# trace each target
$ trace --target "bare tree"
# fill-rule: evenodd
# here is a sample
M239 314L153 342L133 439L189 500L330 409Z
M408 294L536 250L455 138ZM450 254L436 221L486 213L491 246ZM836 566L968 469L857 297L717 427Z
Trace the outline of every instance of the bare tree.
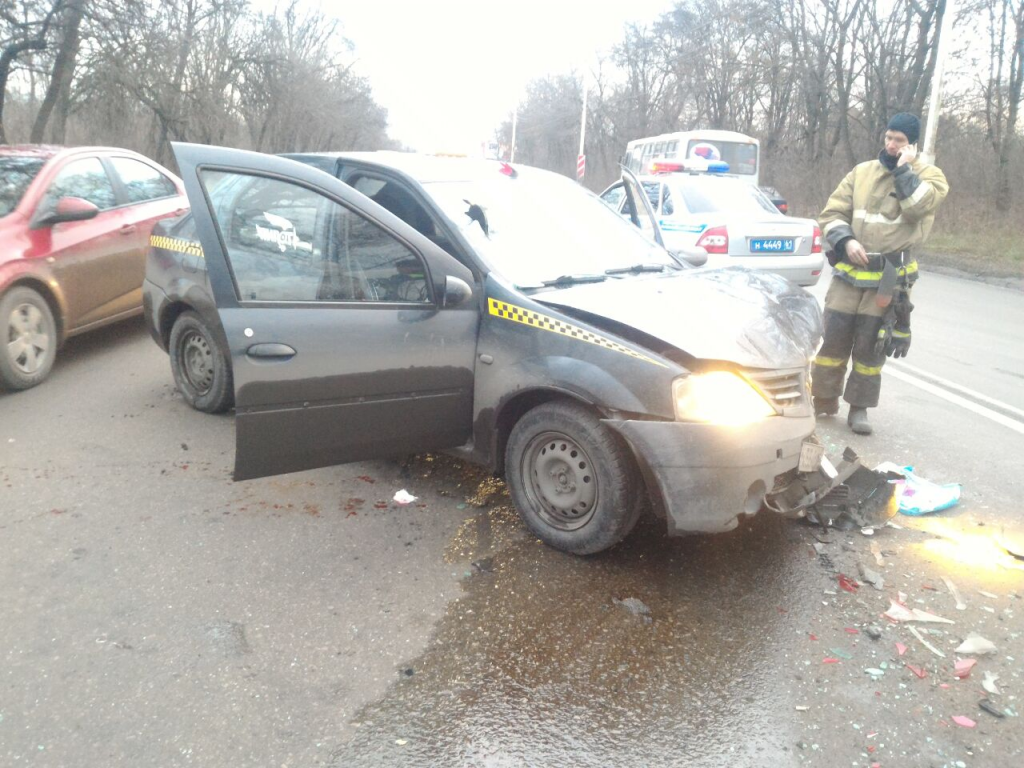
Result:
M6 143L7 139L3 116L9 78L13 67L20 57L30 51L44 50L48 44L48 36L53 19L63 8L64 0L55 0L51 3L24 0L18 8L12 3L0 7L0 22L3 26L0 30L0 143Z
M63 11L63 20L59 26L61 38L55 58L47 91L39 110L33 127L30 140L34 143L41 143L48 123L55 106L60 102L58 113L58 120L53 133L55 143L63 143L70 98L70 88L79 46L79 32L87 4L87 0L68 0Z

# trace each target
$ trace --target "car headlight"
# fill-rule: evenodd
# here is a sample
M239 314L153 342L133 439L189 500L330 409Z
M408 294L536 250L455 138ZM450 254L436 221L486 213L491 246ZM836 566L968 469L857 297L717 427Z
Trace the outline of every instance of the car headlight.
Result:
M706 373L694 374L673 381L673 397L677 420L690 421L727 425L739 425L748 424L776 414L776 410L758 390L738 375L727 371L715 371Z

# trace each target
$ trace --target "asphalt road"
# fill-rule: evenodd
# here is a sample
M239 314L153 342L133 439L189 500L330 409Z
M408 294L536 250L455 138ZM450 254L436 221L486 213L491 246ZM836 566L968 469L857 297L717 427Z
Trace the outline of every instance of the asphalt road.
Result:
M232 416L212 417L190 411L173 389L166 357L135 321L72 341L43 387L0 398L0 766L702 765L1005 766L1024 750L1020 713L1024 707L1024 573L999 543L1024 529L1020 454L1024 451L1024 294L928 273L915 289L914 342L907 362L888 366L874 436L855 437L841 419L823 420L818 430L834 454L849 444L869 460L913 465L924 478L963 484L963 501L953 510L873 532L822 530L761 515L727 536L667 540L651 519L614 551L587 559L564 556L532 541L511 510L501 484L445 456L355 465L234 484ZM956 622L919 625L918 636L880 616L901 591L908 604ZM972 631L997 645L962 681L953 675L954 649ZM865 566L885 578L883 589L840 584L840 574L856 579ZM408 507L390 501L402 487L420 498ZM982 690L985 673L998 675L998 695ZM952 580L967 607L960 611L942 577ZM979 709L983 696L1004 718Z

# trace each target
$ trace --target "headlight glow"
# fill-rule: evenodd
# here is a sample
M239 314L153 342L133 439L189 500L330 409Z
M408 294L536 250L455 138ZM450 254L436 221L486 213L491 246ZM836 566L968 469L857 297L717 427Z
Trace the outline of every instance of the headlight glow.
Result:
M775 409L753 386L736 374L726 371L715 371L706 373L696 374L675 380L672 385L677 420L692 421L726 425L745 425L776 414Z

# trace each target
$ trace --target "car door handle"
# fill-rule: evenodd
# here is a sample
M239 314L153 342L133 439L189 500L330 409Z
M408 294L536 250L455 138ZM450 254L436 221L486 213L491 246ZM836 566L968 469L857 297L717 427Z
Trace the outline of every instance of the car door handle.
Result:
M119 230L120 234L124 235L128 235L136 232L138 228L134 225L129 224L121 226Z
M296 355L296 350L286 344L278 343L260 343L250 346L246 351L247 356L260 359L287 359Z

